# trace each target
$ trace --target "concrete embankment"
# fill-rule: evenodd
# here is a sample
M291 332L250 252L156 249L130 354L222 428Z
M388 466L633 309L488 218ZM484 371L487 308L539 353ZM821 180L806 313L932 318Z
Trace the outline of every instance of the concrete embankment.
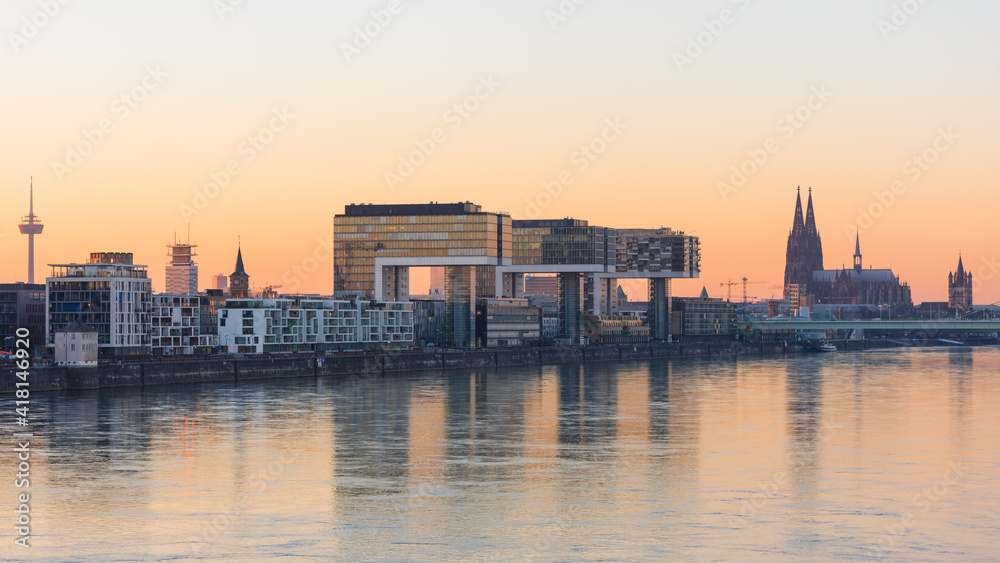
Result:
M646 360L665 358L725 356L732 357L765 356L804 353L804 348L798 344L779 343L665 344L610 347L560 347L481 350L454 350L430 352L351 353L314 357L257 357L219 359L122 362L91 367L32 367L29 371L30 390L35 392L118 387L140 387L184 383L209 383L299 377L348 376L380 376L388 373L412 371L435 371L450 369ZM940 345L938 341L904 342L876 340L834 342L840 350L866 350L916 345ZM15 369L4 367L0 381L0 393L13 393L16 389ZM976 343L983 345L996 344L996 341Z

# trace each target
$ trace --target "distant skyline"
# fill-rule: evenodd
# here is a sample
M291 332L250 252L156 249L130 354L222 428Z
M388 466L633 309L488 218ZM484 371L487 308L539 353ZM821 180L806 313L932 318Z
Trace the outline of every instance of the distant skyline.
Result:
M211 287L214 273L232 273L240 237L247 270L255 287L284 284L283 291L330 294L332 289L332 217L350 203L469 201L522 218L574 216L599 225L668 226L702 238L702 277L674 283L675 295L726 295L720 283L744 278L781 286L796 186L812 187L827 269L850 266L858 229L866 266L891 268L913 288L913 301L947 301L947 278L961 256L976 279L975 304L1000 302L1000 254L995 216L1000 200L993 161L1000 147L1000 49L993 30L1000 6L982 1L960 3L851 0L831 5L734 0L692 5L641 1L533 2L519 0L498 4L375 1L338 5L302 0L287 2L182 0L165 5L124 2L66 3L47 15L35 0L12 0L0 6L0 62L6 70L3 122L0 225L0 281L27 281L27 240L16 227L28 210L29 177L35 176L35 210L47 227L36 240L36 279L49 276L48 263L82 262L94 251L131 251L163 292L168 243L191 224L191 242L198 244L199 288ZM780 296L780 291L751 289L754 297Z

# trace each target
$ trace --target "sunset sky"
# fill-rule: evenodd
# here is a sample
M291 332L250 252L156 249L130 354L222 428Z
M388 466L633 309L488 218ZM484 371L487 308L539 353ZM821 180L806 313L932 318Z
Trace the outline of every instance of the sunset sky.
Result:
M124 1L8 0L0 5L2 87L0 282L26 281L27 242L16 226L28 209L29 177L34 176L36 211L47 226L36 242L36 282L50 274L46 264L84 261L93 250L133 252L138 263L149 265L155 291L162 291L167 243L190 226L204 289L214 273L232 273L239 239L252 285L283 284L286 291L332 293L332 260L327 252L334 217L349 203L471 201L518 218L572 216L610 227L671 227L702 237L703 279L676 282L675 295L724 294L719 282L749 277L754 297L780 296L783 269L797 186L813 188L827 269L851 264L855 232L860 229L865 266L890 267L912 286L914 302L947 300L947 277L961 254L977 278L976 304L1000 302L997 154L1000 150L1000 47L995 30L1000 4L985 1L847 0L831 3L778 0L717 0L712 2L576 0L481 2L450 0L348 2L233 0ZM319 269L311 275L292 274L316 257ZM750 171L745 180L734 176L734 167ZM553 188L560 175L573 181Z

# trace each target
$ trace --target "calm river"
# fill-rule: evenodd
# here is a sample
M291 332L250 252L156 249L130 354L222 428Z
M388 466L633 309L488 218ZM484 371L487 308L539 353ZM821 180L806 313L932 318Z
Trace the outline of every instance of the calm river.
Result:
M393 375L383 378L305 379L32 395L31 489L15 489L16 458L13 450L13 396L2 396L6 432L0 502L6 522L0 560L65 561L205 560L382 561L492 560L564 561L909 560L996 561L1000 556L1000 349L910 350L743 360L691 360L536 367ZM31 550L13 545L17 493L31 494Z

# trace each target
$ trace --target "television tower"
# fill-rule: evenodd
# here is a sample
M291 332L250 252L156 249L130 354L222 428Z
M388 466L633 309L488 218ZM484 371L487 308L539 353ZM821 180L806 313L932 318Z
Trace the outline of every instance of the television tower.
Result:
M23 218L19 225L20 233L28 235L29 239L28 264L28 284L34 284L34 236L42 233L44 226L38 217L33 213L33 176L31 182L30 193L29 214Z

